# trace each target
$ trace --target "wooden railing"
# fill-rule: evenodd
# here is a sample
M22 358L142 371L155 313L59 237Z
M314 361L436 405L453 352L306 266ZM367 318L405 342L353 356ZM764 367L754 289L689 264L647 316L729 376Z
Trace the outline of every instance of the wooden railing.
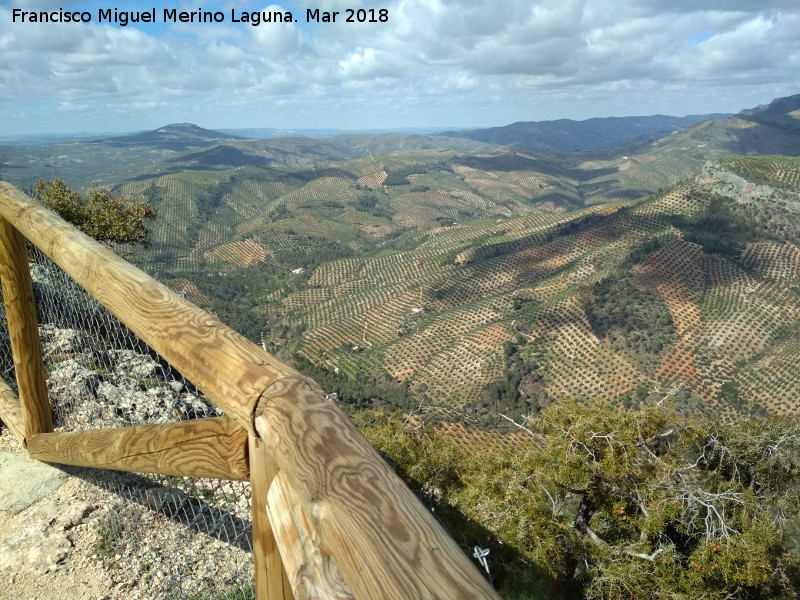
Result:
M18 398L5 382L0 383L0 417L25 446L32 457L46 462L159 474L250 481L257 599L346 598L385 600L498 598L495 592L453 540L349 421L315 384L87 236L10 185L0 182L0 274L19 393ZM53 432L26 248L24 239L28 239L223 410L227 416L156 425L74 432Z

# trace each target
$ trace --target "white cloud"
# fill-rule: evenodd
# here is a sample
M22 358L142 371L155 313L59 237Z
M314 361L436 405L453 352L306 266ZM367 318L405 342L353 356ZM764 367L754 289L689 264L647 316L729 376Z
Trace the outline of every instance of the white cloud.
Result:
M383 52L370 48L359 48L344 57L339 63L340 74L344 80L357 81L371 80L385 78L395 78L400 75L401 71L393 67L391 57L384 59Z
M249 0L204 1L203 10L223 10L227 23L123 27L93 24L11 25L9 7L0 3L0 119L21 131L66 128L85 130L103 109L113 110L118 128L141 129L162 124L167 114L208 126L371 127L409 125L489 125L521 120L630 114L732 111L800 91L797 70L800 65L800 9L794 1L684 0L641 3L635 0L564 0L557 2L510 0L500 5L483 0L391 0L380 7L389 10L388 23L343 23L346 8L371 7L363 2L325 1L314 4L322 10L340 10L336 23L305 24L305 4L292 0L280 5L258 5ZM292 11L299 23L233 24L228 21L232 7L239 11ZM79 2L47 3L42 8L79 7ZM7 120L12 115L28 114L29 118ZM197 10L187 4L178 10Z
M259 48L263 50L269 58L284 58L290 56L299 50L299 35L295 24L281 22L272 24L268 26L264 25L252 28L253 34ZM278 12L283 14L289 10L281 6L272 4L260 11L269 13Z

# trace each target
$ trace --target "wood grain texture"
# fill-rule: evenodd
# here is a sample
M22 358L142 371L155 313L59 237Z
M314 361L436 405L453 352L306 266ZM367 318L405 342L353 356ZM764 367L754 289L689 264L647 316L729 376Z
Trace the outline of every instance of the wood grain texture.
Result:
M253 409L262 391L277 379L297 373L259 347L221 323L217 318L195 306L89 237L50 211L39 205L9 184L0 181L0 214L107 308L121 321L169 362L243 427L253 434Z
M280 474L294 491L323 554L333 556L351 592L360 600L410 599L500 598L448 534L335 405L324 399L322 391L317 385L301 377L281 379L264 392L256 412L256 429L275 454Z
M0 278L17 381L17 386L23 419L23 432L26 440L37 434L53 431L51 409L47 393L35 305L25 240L7 219L0 218Z
M213 419L108 431L40 434L28 440L33 458L79 465L180 475L225 478L235 473L246 480L248 463L242 449L248 445L248 433L264 440L265 454L258 485L263 486L277 467L266 502L286 509L267 511L283 557L299 552L296 565L319 563L323 580L335 582L334 562L353 596L359 600L499 598L461 550L341 412L323 397L321 389L209 315L101 246L8 184L0 182L0 214L140 337L196 385L246 431L228 437L229 425L208 425ZM316 582L307 589L308 598L330 589ZM282 515L290 515L293 522L284 524Z
M249 438L249 450L251 493L254 568L256 600L294 600L292 589L286 573L267 512L268 490L277 472L273 457L267 450L263 441L252 434Z
M40 434L28 440L28 450L31 457L41 461L89 467L177 476L239 480L249 480L249 463L247 459L247 432L227 416L171 423L102 430Z
M21 444L25 444L22 410L20 404L19 400L16 394L6 381L0 378L0 419L9 429Z
M287 573L294 589L297 600L354 600L332 557L323 553L319 546L319 540L303 510L301 502L288 483L284 473L278 472L269 490L269 500L267 508L281 552Z

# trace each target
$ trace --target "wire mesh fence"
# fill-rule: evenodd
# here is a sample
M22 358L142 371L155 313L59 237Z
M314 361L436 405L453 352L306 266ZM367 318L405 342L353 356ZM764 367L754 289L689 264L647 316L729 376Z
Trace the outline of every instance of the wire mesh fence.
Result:
M120 597L133 598L254 599L250 486L248 482L133 474L81 469L78 475L97 491L104 505L98 506L94 521L97 538L93 558L125 585ZM34 246L28 246L47 386L56 430L71 431L164 423L223 414L174 368L126 327ZM9 385L16 386L5 312L0 304L0 372Z

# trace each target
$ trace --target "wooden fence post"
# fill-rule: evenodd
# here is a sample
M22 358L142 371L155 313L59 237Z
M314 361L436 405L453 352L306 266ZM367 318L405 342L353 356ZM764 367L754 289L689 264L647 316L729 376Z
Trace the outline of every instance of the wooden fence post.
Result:
M294 600L293 592L284 568L267 512L268 490L277 472L274 460L267 453L266 445L257 437L250 434L249 439L253 544L256 596L256 600Z
M312 520L304 509L301 500L291 488L283 472L279 471L269 489L267 510L275 538L278 544L286 573L289 578L296 600L355 600L335 563L334 557L324 552L319 544L319 537L311 526Z
M53 432L51 409L47 393L33 292L24 237L6 220L0 216L0 272L8 329L14 360L19 397L24 424L23 428L26 441L39 433Z
M0 418L14 435L21 444L25 444L24 427L24 422L18 397L14 390L9 386L5 380L0 377Z

